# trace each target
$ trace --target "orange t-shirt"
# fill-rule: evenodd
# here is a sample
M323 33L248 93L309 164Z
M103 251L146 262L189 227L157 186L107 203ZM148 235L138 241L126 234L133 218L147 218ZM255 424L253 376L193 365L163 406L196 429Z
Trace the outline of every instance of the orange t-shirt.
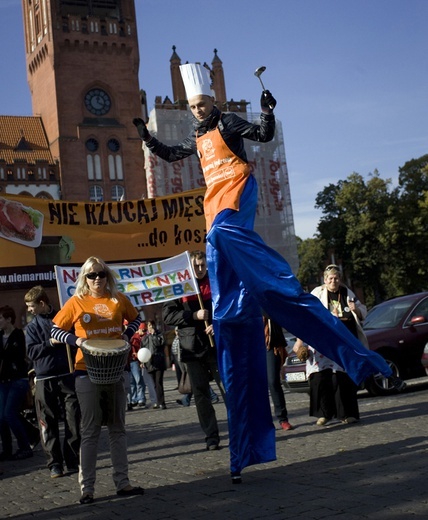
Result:
M74 296L70 298L56 315L53 320L54 324L64 330L69 331L74 330L75 336L91 339L121 338L124 330L123 323L125 319L130 322L136 319L138 312L127 297L120 292L116 298L105 297L97 298L87 295L81 298ZM81 349L78 349L76 356L75 367L76 370L86 370Z

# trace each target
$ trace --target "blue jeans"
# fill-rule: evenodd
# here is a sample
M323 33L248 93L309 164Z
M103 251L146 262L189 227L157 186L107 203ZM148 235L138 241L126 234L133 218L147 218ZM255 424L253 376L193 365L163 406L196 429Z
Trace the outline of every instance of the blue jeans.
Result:
M26 395L29 389L29 380L24 378L22 379L14 380L0 384L0 425L8 424L17 441L18 449L23 450L31 450L30 444L24 427L20 418L20 413Z
M131 403L134 404L140 403L145 403L145 388L146 386L143 378L142 371L139 361L132 361L130 364L131 375L130 379L131 393Z

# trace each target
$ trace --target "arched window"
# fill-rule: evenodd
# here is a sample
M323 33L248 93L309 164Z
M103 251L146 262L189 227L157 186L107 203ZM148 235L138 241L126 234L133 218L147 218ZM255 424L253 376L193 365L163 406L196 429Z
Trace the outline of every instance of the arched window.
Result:
M87 155L87 166L88 180L94 180L94 167L93 156L91 155Z
M124 200L125 196L125 191L122 185L113 185L111 189L111 198L113 201L117 201Z
M100 155L96 153L99 149L99 145L98 141L94 138L90 138L86 140L85 145L86 148L89 153L87 156L87 168L88 180L102 180L102 175L101 162Z
M107 143L107 147L110 152L108 156L109 176L110 180L123 180L123 173L122 158L120 154L121 148L120 142L114 138L110 138Z
M43 199L45 199L52 200L53 198L51 194L47 192L43 191L40 191L36 196L36 198Z
M101 166L101 162L100 155L96 154L94 157L95 175L95 179L97 180L101 180L102 178Z
M90 201L95 202L100 202L104 200L103 193L103 188L98 185L94 185L90 187L89 193L89 197Z

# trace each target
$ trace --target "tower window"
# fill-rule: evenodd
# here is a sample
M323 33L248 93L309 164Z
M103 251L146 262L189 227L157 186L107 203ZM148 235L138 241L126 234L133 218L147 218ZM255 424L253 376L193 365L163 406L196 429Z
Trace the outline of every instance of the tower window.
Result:
M93 138L89 138L86 142L85 145L88 151L92 152L96 152L98 150L99 146L99 144L97 140Z
M125 196L125 191L122 185L113 185L111 189L111 198L113 201L117 201L124 200Z
M109 178L112 180L123 180L123 176L122 157L119 155L109 155L108 158L109 174Z
M114 152L118 152L120 149L120 144L118 140L112 138L107 142L107 146L110 151Z
M90 187L89 194L90 201L95 202L99 202L103 201L103 191L102 187L98 185L95 185Z
M92 155L87 154L87 168L88 180L101 180L102 178L101 161L99 154Z

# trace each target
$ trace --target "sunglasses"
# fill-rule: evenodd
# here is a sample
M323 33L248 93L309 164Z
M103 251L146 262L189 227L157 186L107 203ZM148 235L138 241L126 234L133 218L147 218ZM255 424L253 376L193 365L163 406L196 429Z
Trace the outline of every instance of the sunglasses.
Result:
M95 280L97 278L103 279L107 277L107 273L105 271L101 271L99 272L94 272L88 273L84 276L87 276L85 277L91 280Z

